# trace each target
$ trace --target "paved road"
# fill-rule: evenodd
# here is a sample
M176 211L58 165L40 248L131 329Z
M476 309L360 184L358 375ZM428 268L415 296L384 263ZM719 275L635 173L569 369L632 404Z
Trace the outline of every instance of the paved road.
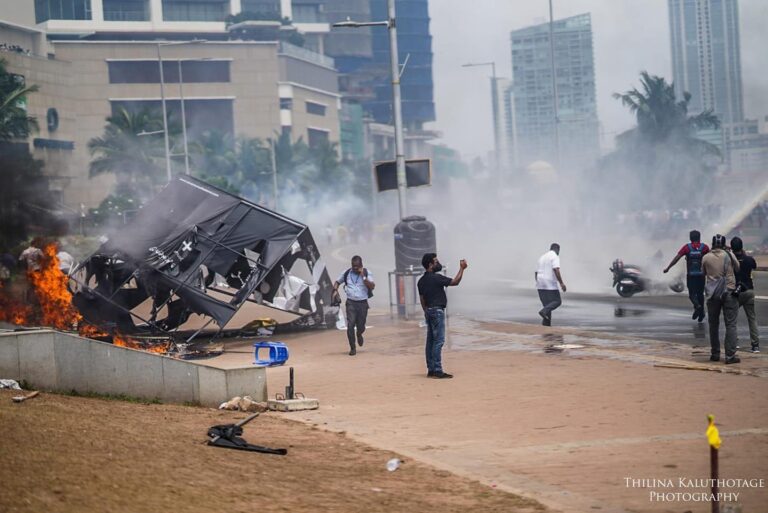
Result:
M564 303L553 315L553 326L569 326L652 339L688 343L695 345L707 345L707 321L701 324L691 320L692 309L686 294L652 296L641 294L629 299L620 298L617 294L607 295L566 293L564 297ZM451 292L451 312L481 319L492 319L541 324L541 320L537 313L541 306L535 291L516 289L509 286L495 287L489 284L484 290L469 288L463 291ZM768 298L756 300L756 310L763 351L768 351ZM740 348L749 348L747 323L743 311L740 311L738 321ZM756 294L760 297L768 297L768 273L756 273Z

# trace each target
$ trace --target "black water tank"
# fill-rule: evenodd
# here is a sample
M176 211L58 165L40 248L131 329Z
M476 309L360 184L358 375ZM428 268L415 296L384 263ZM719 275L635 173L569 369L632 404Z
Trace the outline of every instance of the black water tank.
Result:
M436 253L436 227L423 216L411 216L405 218L394 227L396 271L417 270L423 270L421 260L424 254L430 252Z

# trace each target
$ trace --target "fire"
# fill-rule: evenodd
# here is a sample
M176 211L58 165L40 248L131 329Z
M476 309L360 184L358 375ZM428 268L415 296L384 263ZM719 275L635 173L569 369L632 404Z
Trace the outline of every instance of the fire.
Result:
M72 305L72 297L67 287L67 278L60 270L56 244L47 244L43 250L43 257L40 270L28 269L27 274L28 281L34 290L41 307L41 324L53 327L62 330L71 330L82 321L82 317Z
M112 341L115 346L123 347L161 354L166 354L169 349L169 343L165 342L160 344L152 345L140 342L115 332L112 337Z
M85 323L81 323L78 327L78 332L80 336L87 338L104 338L109 336L107 333L94 326L90 324Z
M39 270L28 269L26 275L30 289L34 292L39 304L39 309L32 305L14 300L0 282L0 321L10 322L17 325L48 326L61 330L73 331L77 330L82 337L107 339L110 335L93 325L86 323L81 315L72 304L72 296L67 287L67 278L59 267L60 262L57 253L57 244L53 243L45 246L42 250L43 254ZM165 342L154 345L137 341L116 332L112 336L113 345L162 354L168 353L171 343Z
M10 322L17 325L24 324L28 318L32 317L32 310L31 306L17 302L10 298L3 286L0 282L0 321Z

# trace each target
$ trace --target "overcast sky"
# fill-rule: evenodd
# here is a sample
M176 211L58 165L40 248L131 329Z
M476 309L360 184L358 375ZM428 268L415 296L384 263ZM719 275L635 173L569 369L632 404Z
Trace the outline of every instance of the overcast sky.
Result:
M442 132L442 142L460 151L465 158L486 154L493 149L490 91L490 68L462 68L461 64L469 62L496 61L498 76L511 77L510 31L548 20L548 0L430 0L431 30L433 37L435 95L437 120L431 127ZM610 148L615 134L631 127L634 120L611 94L624 91L638 84L639 72L645 70L672 80L667 0L553 0L555 19L591 12L596 72L598 114L603 134L602 145ZM744 91L745 115L752 118L768 115L768 0L739 0L741 27L742 80Z

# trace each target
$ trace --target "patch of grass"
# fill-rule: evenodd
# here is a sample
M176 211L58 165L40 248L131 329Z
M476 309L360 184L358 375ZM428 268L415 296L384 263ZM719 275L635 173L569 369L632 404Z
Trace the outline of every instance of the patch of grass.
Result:
M202 406L200 402L198 401L186 401L182 403L182 405L188 407L200 407Z
M105 394L93 392L81 392L74 389L62 394L76 397L93 398L98 399L127 402L141 404L162 404L162 401L158 398L149 399L131 396L124 394Z
M18 381L19 386L24 390L34 390L33 385L29 382L23 379Z

